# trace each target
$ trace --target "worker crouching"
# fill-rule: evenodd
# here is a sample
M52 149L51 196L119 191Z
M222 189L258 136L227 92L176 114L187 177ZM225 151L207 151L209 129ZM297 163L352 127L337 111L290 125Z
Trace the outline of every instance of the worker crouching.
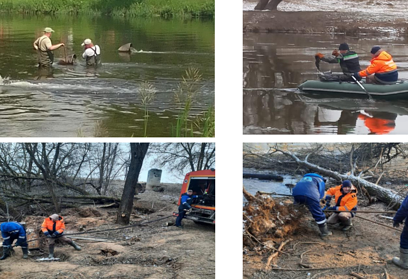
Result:
M358 204L357 195L357 190L353 184L349 180L345 180L341 185L331 188L326 192L326 200L328 205L334 195L336 205L326 209L337 211L331 215L328 219L328 224L333 224L340 223L342 226L342 230L345 231L349 230L352 226L352 219L357 208L357 202Z
M54 258L54 248L56 240L62 241L70 245L76 249L74 250L82 250L72 239L68 238L63 235L65 228L64 219L57 214L53 214L45 219L41 227L42 231L47 238L47 240L49 247L49 258Z
M320 206L320 199L324 198L325 184L325 179L321 176L317 174L313 173L308 173L294 186L292 194L294 198L295 204L299 204L307 206L318 226L320 231L320 236L325 237L333 234L328 230L326 222L326 217L322 210Z
M17 239L16 246L21 246L23 253L23 258L26 259L28 258L28 246L26 238L26 234L25 230L23 226L16 222L6 222L1 224L0 228L3 241L3 254L0 260L5 260L10 254L12 247L13 241Z

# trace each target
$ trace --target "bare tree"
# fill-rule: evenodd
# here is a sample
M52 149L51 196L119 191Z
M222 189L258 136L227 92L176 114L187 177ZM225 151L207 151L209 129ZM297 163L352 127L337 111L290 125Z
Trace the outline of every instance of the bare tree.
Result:
M304 160L294 152L288 150L284 150L277 144L270 148L269 153L271 154L280 153L289 158L299 166L308 171L312 171L322 175L332 177L339 183L343 180L350 180L355 185L359 187L368 194L376 196L380 200L389 204L390 207L397 209L400 205L404 197L403 197L391 190L378 185L379 179L374 183L367 180L369 177L364 176L368 169L373 167L366 167L357 171L358 159L354 159L355 144L351 144L349 151L349 156L348 161L349 171L345 173L342 173L338 171L329 169L327 164L323 165L321 159L319 164L312 163L308 160L313 156L320 156L320 153L323 149L323 145L317 146L304 156ZM377 163L372 164L376 166L382 157L382 153ZM299 154L303 152L295 152Z
M277 6L284 0L259 0L258 4L256 5L254 9L257 10L277 10Z
M52 199L56 212L59 213L60 211L60 205L57 198L54 187L55 188L57 165L60 149L62 143L53 144L52 148L47 151L47 144L42 142L40 150L37 143L26 143L25 148L28 153L35 164L40 170ZM54 158L50 161L48 157L52 151L54 153Z
M153 146L151 153L160 154L156 159L154 163L161 167L168 167L172 171L183 175L188 167L189 171L194 171L213 168L215 164L215 143L161 143Z
M130 143L131 151L131 160L128 173L127 174L124 188L118 212L117 219L116 223L120 224L125 225L129 224L130 217L133 207L133 200L136 193L136 187L138 180L139 174L142 167L145 156L149 147L149 143Z

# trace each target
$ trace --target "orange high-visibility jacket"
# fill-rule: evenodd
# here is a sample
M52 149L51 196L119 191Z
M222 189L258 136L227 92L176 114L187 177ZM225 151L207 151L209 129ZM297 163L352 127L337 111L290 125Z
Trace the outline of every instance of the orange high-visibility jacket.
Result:
M397 66L393 60L392 56L388 53L386 51L382 51L379 55L373 58L370 62L371 63L366 69L359 72L360 77L365 77L372 74L379 73L386 73L390 72L395 71L397 70Z
M49 217L46 218L42 224L41 228L43 232L49 231L48 232L51 234L57 231L61 234L64 232L65 228L63 217L59 216L59 220L55 221L55 222Z
M360 114L358 117L359 119L364 120L364 122L365 126L369 129L371 133L378 134L385 134L389 133L395 129L395 120L382 119L373 117L373 118Z
M355 207L357 206L357 196L356 189L353 184L352 188L351 186L351 191L347 194L345 195L340 191L341 187L341 185L329 189L328 191L327 189L326 195L335 196L335 200L338 212L339 211L350 211ZM337 203L341 196L340 204L338 206Z

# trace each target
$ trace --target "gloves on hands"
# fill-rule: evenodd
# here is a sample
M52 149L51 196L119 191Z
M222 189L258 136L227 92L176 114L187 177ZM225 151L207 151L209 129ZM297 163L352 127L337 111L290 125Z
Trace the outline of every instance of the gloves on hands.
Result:
M52 237L56 237L60 236L60 233L56 231L56 232L53 233Z
M320 59L324 57L325 56L321 53L317 53L316 52L315 57L321 58Z
M332 198L332 196L328 195L326 195L325 199L327 203L331 203L330 202Z
M48 238L51 238L52 237L48 231L47 231L45 233L44 231L44 235Z
M393 227L396 228L398 228L400 224L400 222L394 221L393 223Z
M340 53L339 53L337 49L335 49L334 51L333 49L332 55L336 57L339 56Z
M358 72L354 73L353 72L353 76L359 81L361 81L362 78L361 77Z

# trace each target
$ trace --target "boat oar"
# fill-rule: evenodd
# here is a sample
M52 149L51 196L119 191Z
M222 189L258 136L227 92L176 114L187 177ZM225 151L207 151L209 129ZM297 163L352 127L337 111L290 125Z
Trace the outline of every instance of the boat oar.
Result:
M352 75L351 76L352 78L360 87L361 88L365 91L368 96L371 101L372 99L372 98L370 94L369 93L361 83Z
M320 69L319 65L320 67L320 58L317 56L315 56L315 65L319 73L321 73Z

